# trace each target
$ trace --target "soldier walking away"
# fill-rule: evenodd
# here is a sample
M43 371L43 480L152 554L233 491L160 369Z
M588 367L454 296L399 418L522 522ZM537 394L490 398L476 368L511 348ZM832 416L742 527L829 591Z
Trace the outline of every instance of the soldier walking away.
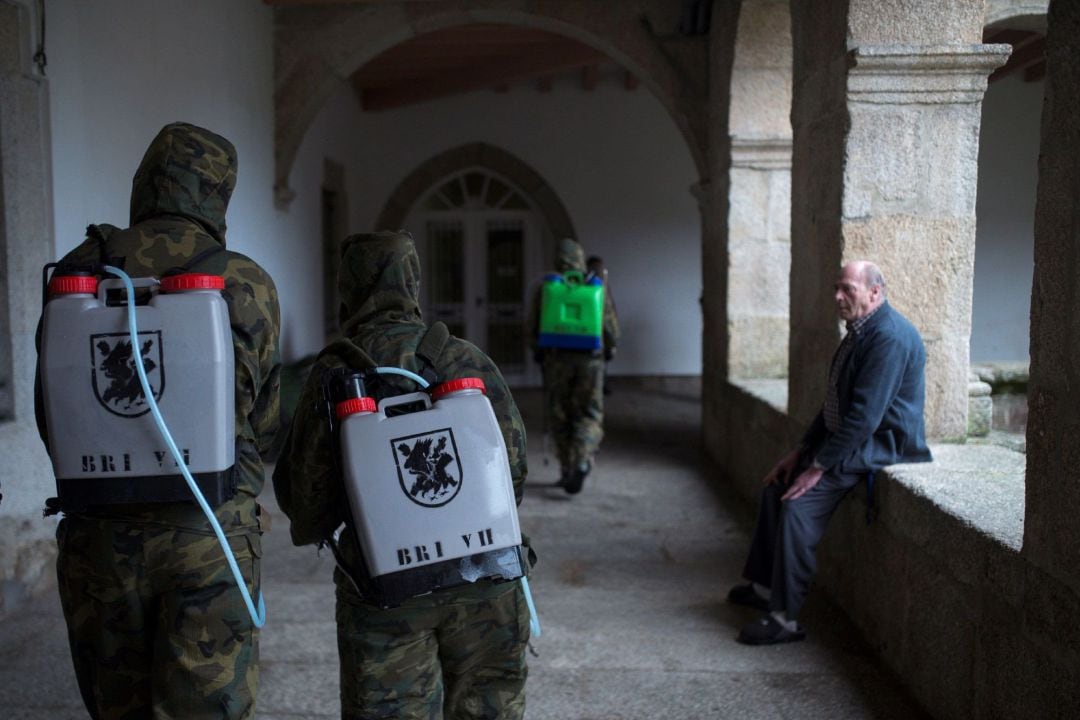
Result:
M506 452L515 503L520 503L527 471L525 424L495 363L471 343L448 335L443 324L424 325L419 306L420 263L411 237L402 231L349 236L343 244L338 283L343 338L322 351L305 383L273 480L277 501L290 520L291 538L296 545L331 544L339 567L334 571L342 717L349 720L380 718L522 718L525 706L526 646L530 636L529 610L521 582L498 581L479 568L472 581L417 588L404 599L389 602L371 580L356 518L352 516L334 430L328 418L323 392L328 379L377 366L405 371L441 382L464 378L482 379ZM397 456L397 476L365 479L365 492L410 495L409 503L434 508L446 505L469 480L450 456L446 430L438 441L394 437L386 451ZM418 390L414 380L396 375L377 375L366 388L363 400L391 398ZM434 529L427 524L416 532L427 539ZM399 559L423 549L401 549Z
M605 362L614 356L619 335L619 327L609 293L602 292L602 309L593 328L563 328L569 332L547 332L543 325L544 315L578 314L543 308L545 287L538 288L531 305L530 324L534 359L542 365L546 407L549 427L555 442L560 468L559 484L569 494L579 493L593 465L595 455L603 437L604 404L603 393ZM544 283L553 282L557 286L567 278L582 277L586 284L603 289L602 278L586 275L584 250L576 241L566 238L558 243L554 274Z
M75 506L52 500L48 511L65 513L57 528L58 584L76 676L85 706L92 718L253 718L257 688L259 633L236 586L226 558L198 504L190 501ZM150 144L133 179L129 227L89 226L87 239L60 261L60 266L101 273L103 264L118 267L134 278L161 277L174 270L222 276L231 334L235 373L234 409L219 410L235 416L235 451L231 485L213 513L226 535L249 592L257 596L260 582L261 530L256 498L264 482L260 453L268 449L278 428L279 358L279 308L275 286L265 271L249 257L225 249L225 212L236 181L237 155L231 142L212 132L183 122L165 126ZM135 350L130 343L107 344L101 351L101 375L113 374L109 402L130 404L141 399L141 389L125 388L121 380ZM55 449L63 439L49 436L40 365L35 401L38 427L47 448ZM143 361L148 373L154 369L156 355ZM42 350L39 324L38 351Z

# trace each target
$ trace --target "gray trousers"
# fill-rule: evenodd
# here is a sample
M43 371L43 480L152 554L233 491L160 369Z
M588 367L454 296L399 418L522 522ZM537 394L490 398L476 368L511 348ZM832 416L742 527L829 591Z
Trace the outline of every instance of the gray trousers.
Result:
M796 620L817 570L816 549L831 517L841 501L865 476L861 474L843 474L827 472L816 486L799 498L789 501L780 501L788 486L777 482L763 489L753 538L743 574L745 579L771 589L770 610L785 612L787 619Z

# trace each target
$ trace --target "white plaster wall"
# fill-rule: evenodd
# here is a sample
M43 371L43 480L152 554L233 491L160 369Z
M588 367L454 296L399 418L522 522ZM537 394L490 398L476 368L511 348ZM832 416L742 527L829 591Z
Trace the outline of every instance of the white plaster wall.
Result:
M345 85L324 107L306 135L289 179L296 196L283 226L292 239L282 260L299 278L279 278L279 288L288 295L284 348L289 358L319 349L322 339L317 316L321 301L319 274L319 196L325 156L346 165L351 232L370 231L387 198L406 175L434 155L470 142L484 142L504 148L538 171L561 198L588 253L604 256L618 303L623 336L612 374L698 375L701 371L701 279L700 214L688 188L698 179L687 147L664 109L647 90L625 91L614 75L586 93L574 79L556 82L551 93L540 93L530 86L516 85L507 93L479 92L381 113L362 113L350 88Z
M127 226L132 175L149 143L162 126L177 119L204 126L228 138L237 148L239 160L238 184L227 214L229 248L251 255L274 276L282 272L275 252L283 237L277 230L273 205L273 70L272 9L258 0L191 0L181 3L168 0L46 0L48 71L52 117L52 147L57 257L83 241L85 226L93 221Z
M1029 318L1034 260L1034 225L1042 101L1044 85L1043 81L1026 83L1018 73L991 84L984 98L980 139L976 245L971 346L971 362L1028 360L1029 342Z

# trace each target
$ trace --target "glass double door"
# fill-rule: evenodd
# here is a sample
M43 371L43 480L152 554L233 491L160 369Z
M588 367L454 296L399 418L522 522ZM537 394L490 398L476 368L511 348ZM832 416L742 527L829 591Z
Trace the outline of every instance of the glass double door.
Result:
M521 382L527 373L528 341L526 324L528 312L526 290L528 248L532 232L529 213L511 212L471 212L467 213L432 213L423 218L424 235L421 252L423 266L422 297L424 317L427 322L444 321L454 335L471 341L491 357L509 382Z

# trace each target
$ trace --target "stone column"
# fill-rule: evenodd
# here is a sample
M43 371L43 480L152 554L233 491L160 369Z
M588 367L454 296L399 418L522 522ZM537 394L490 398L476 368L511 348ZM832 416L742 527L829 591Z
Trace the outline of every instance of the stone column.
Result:
M54 523L40 518L44 499L56 493L51 467L35 427L33 390L36 362L34 337L41 306L41 272L43 265L53 259L53 228L48 127L48 98L46 81L34 71L29 40L33 35L29 5L0 0L0 260L0 324L7 327L0 340L6 347L0 358L9 373L4 407L0 407L0 451L4 497L0 515L0 617L52 581L50 563L55 554Z
M727 297L728 365L730 378L787 378L788 365L790 234L790 190L791 138L762 139L733 137L731 150L728 270L729 276Z
M1029 391L1024 555L1034 564L1072 588L1072 603L1080 594L1080 383L1080 321L1077 317L1080 290L1080 115L1080 4L1069 0L1053 0L1049 6L1047 44L1048 71L1042 118L1042 132L1035 225L1034 272L1031 313L1031 365Z
M828 364L840 334L831 299L836 271L845 262L863 257L880 263L888 282L890 301L920 328L928 349L926 428L932 438L960 440L966 437L968 357L975 233L975 201L980 113L987 75L1007 59L1009 46L964 43L981 35L981 4L919 2L887 7L864 0L850 0L847 17L793 9L796 31L795 143L793 179L792 329L791 373L789 409L802 421L810 420L821 406ZM800 72L799 44L825 40L822 48L804 50L811 67ZM843 22L847 36L840 56L840 29L821 24Z
M792 78L791 26L788 0L743 0L739 15L731 82L730 130L731 134L730 211L728 222L728 283L727 300L728 365L731 378L786 378L788 369L788 275L790 263L791 84Z
M709 35L708 96L707 108L708 128L707 171L692 189L701 214L702 250L702 294L701 298L703 370L702 377L702 436L707 451L718 460L725 456L725 448L730 439L726 431L724 390L728 379L727 288L727 231L729 175L731 150L729 124L732 72L739 3L716 0L713 5Z

